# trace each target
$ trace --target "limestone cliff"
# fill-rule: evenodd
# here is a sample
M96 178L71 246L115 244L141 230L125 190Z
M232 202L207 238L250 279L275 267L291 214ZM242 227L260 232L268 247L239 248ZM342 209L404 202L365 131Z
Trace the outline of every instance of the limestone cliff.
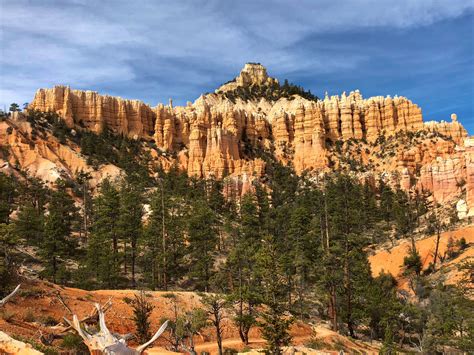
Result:
M474 207L472 172L473 168L472 149L464 146L466 131L453 114L451 122L423 122L421 109L407 98L396 96L364 98L358 90L317 100L296 95L288 95L270 99L264 95L250 98L243 96L230 99L223 93L233 91L238 93L238 88L254 88L260 86L267 88L281 87L277 80L268 76L266 69L260 64L248 63L234 80L221 86L215 93L204 95L186 106L160 105L153 108L139 101L103 96L95 92L72 90L68 87L58 86L52 89L39 89L29 109L57 112L70 127L100 132L106 127L114 132L155 142L160 151L175 156L179 166L191 175L199 177L231 177L240 191L248 189L251 181L262 176L266 165L260 157L262 150L272 151L278 160L292 164L298 173L308 170L324 171L333 168L361 166L360 170L375 173L398 172L402 186L408 188L415 186L433 191L437 199L444 200L462 192L461 179L467 186L469 206Z

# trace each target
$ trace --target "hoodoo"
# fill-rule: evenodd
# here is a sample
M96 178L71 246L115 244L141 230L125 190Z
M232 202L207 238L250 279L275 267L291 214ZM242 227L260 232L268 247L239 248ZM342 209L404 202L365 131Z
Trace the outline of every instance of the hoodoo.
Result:
M451 198L459 192L459 180L471 185L472 148L464 143L467 133L453 113L450 122L423 121L422 109L406 97L379 96L364 98L359 90L339 95L325 95L321 99L286 81L282 84L276 79L269 76L265 67L256 63L247 63L236 78L220 87L213 93L200 96L197 100L184 106L164 105L152 107L138 100L126 100L89 91L81 91L62 86L38 90L28 110L55 111L70 128L100 133L105 130L154 143L160 152L157 159L168 159L164 166L175 164L192 176L226 178L234 181L241 180L246 191L250 182L264 175L265 165L260 152L267 151L286 164L291 164L298 174L304 171L320 172L344 167L349 160L357 162L363 171L375 174L398 171L403 188L415 187L433 191L436 198L441 201ZM472 187L468 186L468 205L472 209ZM169 161L170 157L176 157L175 162Z

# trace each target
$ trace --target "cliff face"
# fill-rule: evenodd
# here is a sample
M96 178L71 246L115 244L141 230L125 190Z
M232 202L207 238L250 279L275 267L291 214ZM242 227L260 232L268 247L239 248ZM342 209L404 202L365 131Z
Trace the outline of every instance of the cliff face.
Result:
M62 86L57 86L52 89L39 89L29 107L41 111L54 111L64 118L65 122L71 127L75 126L84 128L97 133L102 132L105 127L119 133L130 136L147 137L153 135L155 116L153 110L147 105L140 101L136 100L126 100L119 98L108 96L99 95L97 92L89 91L72 90L68 87Z
M358 90L339 96L326 96L321 100L309 100L297 95L282 97L274 101L263 97L245 100L239 97L232 101L222 94L240 87L271 86L279 85L277 80L269 77L265 68L259 64L246 64L240 74L232 81L220 87L215 93L202 96L186 106L159 105L153 108L139 101L103 96L91 91L76 91L63 86L39 90L29 108L45 111L54 111L61 115L69 126L100 132L106 127L114 132L154 141L161 151L173 153L179 165L191 175L199 177L231 177L240 190L247 190L252 179L263 176L265 165L258 152L271 149L280 161L292 164L298 173L308 170L322 170L343 166L347 159L355 159L375 173L398 171L401 176L401 183L406 189L414 185L434 191L437 199L443 200L460 192L459 182L462 178L470 188L468 203L474 207L472 195L472 153L467 153L463 143L468 134L453 115L451 122L423 122L421 109L405 97L373 97L364 99ZM398 144L389 152L381 143L388 138L417 134L423 131L423 139ZM342 142L356 142L358 148L342 156L337 154L337 146Z

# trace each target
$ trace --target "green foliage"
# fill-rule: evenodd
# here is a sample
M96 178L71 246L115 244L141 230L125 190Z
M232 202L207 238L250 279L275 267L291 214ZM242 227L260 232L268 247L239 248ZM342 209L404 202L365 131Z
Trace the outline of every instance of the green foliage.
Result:
M57 190L52 192L51 198L48 208L48 214L45 219L44 230L44 236L40 244L39 256L43 259L45 267L44 274L55 282L60 281L67 281L58 279L58 274L65 271L63 267L66 258L73 255L75 250L75 243L71 236L75 223L78 219L77 209L72 199L65 190L62 181L56 181Z
M147 299L146 295L144 291L140 291L139 295L135 295L135 298L132 303L133 313L133 319L135 324L136 330L136 336L140 343L145 343L151 337L150 332L150 316L154 307L152 305Z
M120 201L118 225L117 225L119 233L118 237L124 242L124 256L126 259L130 258L131 274L131 278L132 286L136 286L136 281L135 277L136 273L136 262L138 250L138 241L142 234L142 225L143 209L142 205L143 201L142 194L136 186L125 181L120 188ZM128 251L127 245L130 245L130 251Z
M187 230L189 243L187 247L189 260L190 260L189 275L194 279L197 290L208 291L210 287L210 282L214 272L214 264L217 241L217 237L215 229L216 222L216 215L207 205L205 201L196 201L193 205L193 207L188 218Z
M408 254L405 258L404 256L404 260L403 264L405 268L405 269L404 273L408 275L413 273L417 275L420 275L422 269L422 265L421 258L417 250L411 247Z
M16 281L16 273L14 267L14 261L13 256L11 252L14 247L18 241L14 232L13 225L1 223L0 226L0 299L3 294L7 294L11 285Z
M120 232L118 223L120 214L120 201L119 190L107 179L102 182L100 189L100 193L93 201L93 209L94 219L91 228L91 233L88 245L88 268L93 271L95 277L99 284L106 287L115 288L119 286L119 278L120 274L119 263L119 236Z
M84 344L83 340L79 335L70 333L64 336L62 340L61 347L67 349L73 350L74 351L78 354L88 354L88 349L86 345Z
M262 282L263 288L263 301L264 307L260 314L261 319L259 323L263 338L267 341L267 349L273 354L281 354L281 347L289 344L291 340L289 332L289 328L293 321L291 315L285 313L285 306L286 294L284 274L279 262L279 255L275 246L275 241L272 236L267 236L264 240L262 247L258 254L257 265Z
M3 173L0 173L0 223L9 223L10 218L9 217L15 206L14 201L17 193L17 189L16 185L15 180L12 176L9 176Z
M11 103L10 108L9 106L9 111L12 112L17 112L21 111L20 106L16 103Z
M221 295L215 294L204 294L201 298L202 303L206 312L207 312L209 322L214 326L216 335L218 348L218 353L223 355L222 337L224 329L223 327L224 311L227 306L226 300Z
M260 85L240 86L231 91L219 92L217 93L223 95L230 100L235 103L235 99L239 98L245 101L256 100L263 98L267 99L269 101L276 101L281 98L286 98L291 100L293 95L298 95L308 100L315 101L319 100L319 98L311 93L311 91L306 91L301 87L292 84L285 80L283 86L277 83L273 83L269 85Z
M45 267L44 275L55 281L89 289L102 288L148 287L152 289L178 289L215 292L217 299L204 302L207 309L184 313L179 312L176 297L166 297L175 304L175 316L170 324L169 338L174 350L192 349L194 336L211 320L219 335L224 306L237 328L242 342L247 343L252 327L260 327L271 353L278 353L283 345L290 342L289 327L294 320L311 321L315 319L329 321L334 330L356 337L365 334L384 341L384 352L396 351L394 344L416 344L438 352L446 348L467 349L469 345L468 309L462 304L464 296L447 289L434 290L432 280L421 274L421 260L415 249L410 252L404 264L410 284L417 298L409 301L398 293L395 280L386 273L372 278L367 258L367 250L395 230L398 237L411 237L433 208L427 201L425 194L407 194L399 188L394 190L381 179L376 189L369 181L361 182L342 172L315 177L310 174L297 175L292 167L278 162L268 152L244 146L246 156L259 155L265 162L265 177L254 183L252 192L230 201L223 194L225 181L191 178L174 166L167 172L157 168L152 175L145 152L148 147L142 142L116 136L106 130L100 135L83 132L74 133L62 124L55 124L55 114L32 112L28 117L34 120L38 136L47 130L81 146L82 151L96 166L109 162L121 167L127 173L115 181L105 179L91 199L86 176L78 172L76 177L49 189L35 179L25 178L22 182L0 174L1 247L0 251L2 292L10 291L17 256L14 247L20 243L38 251L39 262ZM144 340L148 335L146 298L136 317ZM83 205L86 215L79 220L71 195L75 196L77 206L86 195ZM454 306L444 315L442 297L447 297ZM453 317L448 328L439 326L440 318ZM452 242L449 247L456 251L467 246ZM392 144L389 137L379 140L385 144ZM137 305L135 300L123 299L131 304ZM75 270L69 265L80 265Z

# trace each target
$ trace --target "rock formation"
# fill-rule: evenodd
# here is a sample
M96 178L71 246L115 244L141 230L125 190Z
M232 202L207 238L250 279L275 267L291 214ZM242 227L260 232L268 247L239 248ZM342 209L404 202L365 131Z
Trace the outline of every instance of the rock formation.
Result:
M115 132L130 136L147 137L153 135L154 127L155 115L153 111L149 106L138 100L126 100L114 97L100 95L96 92L90 91L71 90L68 86L57 86L52 89L39 89L29 107L41 111L55 111L61 116L70 127L79 126L94 132L100 133L106 128L110 129Z
M100 132L106 127L114 132L155 142L160 151L175 157L179 166L193 176L235 179L239 189L247 190L252 179L263 174L265 166L258 153L270 147L279 161L292 164L298 173L308 170L324 171L332 166L340 167L348 157L337 156L335 147L341 142L356 142L358 148L349 152L349 157L370 166L373 172L398 171L402 187L409 188L414 185L434 191L435 197L440 200L452 197L460 192L460 182L463 178L468 186L472 186L474 169L471 149L463 143L468 134L453 114L451 122L423 122L421 109L405 97L376 96L364 99L358 90L338 96L327 95L321 100L310 100L297 95L270 100L264 97L251 99L240 97L231 100L223 94L241 87L268 86L279 85L277 80L268 76L266 69L260 64L248 63L234 80L221 86L215 93L204 95L186 106L160 105L153 108L139 101L99 95L95 92L72 90L68 87L58 86L52 89L39 89L29 109L58 112L70 127ZM389 138L403 136L405 140L390 150L381 143ZM468 187L467 205L474 206L473 189Z
M278 80L274 78L269 77L267 73L266 68L262 65L258 63L247 63L236 78L223 85L215 91L216 93L220 92L233 90L240 86L261 85L265 85L278 84Z

